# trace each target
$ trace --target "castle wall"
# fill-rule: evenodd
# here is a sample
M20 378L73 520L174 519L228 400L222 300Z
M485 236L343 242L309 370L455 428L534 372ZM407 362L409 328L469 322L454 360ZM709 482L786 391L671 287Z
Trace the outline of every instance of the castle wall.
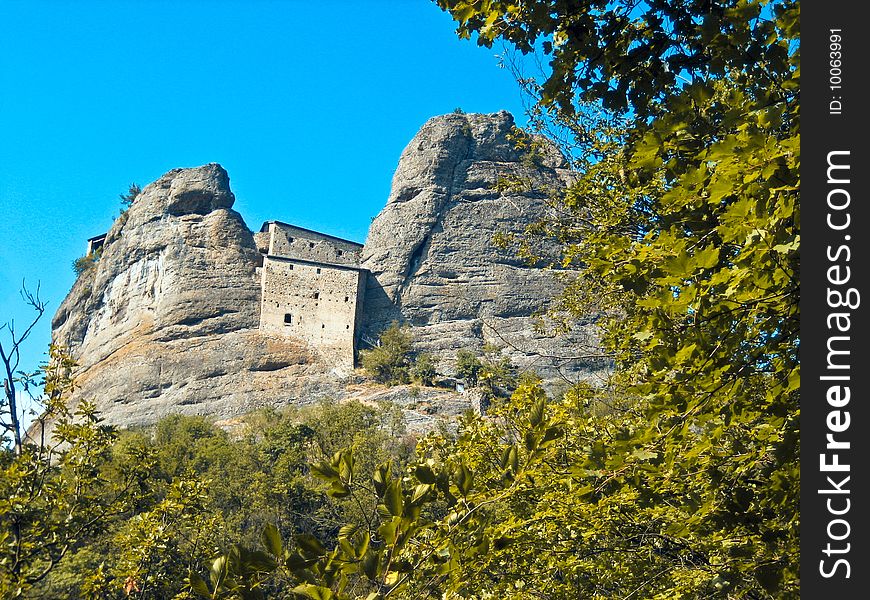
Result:
M270 237L268 251L269 255L295 258L299 259L357 267L360 262L362 245L335 237L286 224L278 222L270 222L266 224Z
M260 329L298 338L328 355L332 355L342 367L353 367L358 317L361 312L364 293L366 272L355 268L324 264L318 262L274 256L266 256L262 269L262 294L260 320Z

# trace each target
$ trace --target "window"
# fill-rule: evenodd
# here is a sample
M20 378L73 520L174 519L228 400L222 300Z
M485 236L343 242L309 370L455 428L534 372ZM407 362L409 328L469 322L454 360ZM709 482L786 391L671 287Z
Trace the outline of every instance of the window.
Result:
M294 238L289 236L287 238L287 242L292 244L294 242Z
M315 247L315 243L313 242L309 242L309 248L313 248Z
M319 292L315 292L313 296L313 297L315 300L319 299Z
M349 329L349 325L350 324L346 325L346 329Z
M343 251L339 249L338 251L337 249L337 254L338 256L342 256L343 255Z
M348 302L349 300L349 296L345 296L344 299L345 302Z
M288 265L289 270L293 270L294 266L291 264Z
M322 324L322 329L325 329L325 324Z
M292 315L288 313L284 313L284 324L289 326L292 322Z
M321 272L321 268L317 268L316 271L317 274L320 274Z

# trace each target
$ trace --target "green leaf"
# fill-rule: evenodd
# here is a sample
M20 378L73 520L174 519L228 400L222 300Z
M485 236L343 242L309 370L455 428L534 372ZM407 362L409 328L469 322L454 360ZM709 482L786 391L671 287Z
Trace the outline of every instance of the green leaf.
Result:
M403 511L403 494L400 480L396 479L397 480L391 480L386 486L383 501L384 499L384 504L391 515L396 516L401 516Z
M391 545L395 544L398 538L400 522L402 517L396 516L381 524L378 529L378 533L384 540L387 545Z
M199 574L192 570L189 573L188 579L190 584L191 590L197 594L205 598L212 598L212 595L206 583Z
M415 475L420 482L427 484L434 484L436 481L436 477L432 469L429 465L423 464L419 464L415 466Z
M215 589L219 588L227 574L228 559L226 555L222 555L214 560L211 566L209 575L212 586Z
M317 538L310 534L304 533L302 534L297 534L294 539L302 554L307 557L317 557L325 555L325 550Z
M322 461L318 463L311 465L310 469L312 474L319 478L329 481L337 480L340 476L338 471L325 461Z
M283 556L284 553L283 546L279 530L274 524L268 522L264 527L261 533L261 540L263 544L272 555L276 557Z
M532 427L536 427L542 423L544 416L545 407L545 403L544 399L538 399L534 404L531 409L529 420Z
M331 589L307 583L299 584L291 590L295 593L302 595L313 600L332 600L334 594Z
M456 470L455 476L456 478L456 483L459 490L463 497L466 497L471 490L473 485L473 473L462 463L460 463Z
M376 581L378 575L380 560L380 553L372 549L369 549L364 555L361 561L360 566L363 573L370 581Z
M338 534L338 538L341 539L352 537L360 528L357 524L346 524L340 528Z

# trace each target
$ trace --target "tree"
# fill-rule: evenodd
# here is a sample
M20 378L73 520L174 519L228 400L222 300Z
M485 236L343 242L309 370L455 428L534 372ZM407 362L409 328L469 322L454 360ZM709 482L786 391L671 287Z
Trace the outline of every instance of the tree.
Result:
M360 354L362 366L376 381L390 385L404 384L410 381L409 369L411 365L412 352L412 338L409 328L400 326L397 322L393 322L388 328L381 333L377 346L369 350L362 350Z
M455 369L457 377L465 380L467 384L473 386L477 384L479 374L482 368L482 364L476 354L470 350L466 349L461 349L457 352L456 359Z
M105 529L110 517L126 510L149 471L149 462L144 455L126 456L123 476L110 482L103 477L102 468L106 464L110 447L115 438L114 430L102 423L92 403L83 400L73 411L66 403L73 386L70 376L74 363L61 347L51 345L48 360L37 373L19 372L20 350L46 309L37 289L32 295L25 288L21 294L36 312L35 319L20 335L11 322L5 326L11 341L6 348L0 341L0 355L6 375L4 382L5 399L0 408L4 428L0 456L0 596L7 598L25 597L52 573L73 548ZM21 398L22 391L43 406L31 428L34 437L29 437L23 429Z
M425 386L432 386L438 374L435 359L430 353L422 352L415 357L413 366L411 370L412 375L416 381Z
M623 418L604 421L600 435L612 441L578 465L604 478L588 477L593 503L624 507L604 531L617 531L619 522L644 523L647 534L633 538L633 552L656 551L651 539L677 544L664 577L673 594L795 597L797 593L798 530L799 276L799 71L798 4L790 1L728 0L724 2L550 2L499 3L438 0L458 22L461 38L475 33L483 46L501 40L525 53L538 50L549 57L549 71L542 82L524 80L525 88L537 94L532 123L549 121L572 133L580 177L558 201L562 217L533 227L563 244L562 266L584 267L584 275L568 287L559 305L565 315L581 316L592 302L610 309L602 341L620 367L609 394L633 400ZM630 564L618 543L600 559ZM662 583L638 581L644 595Z
M15 455L22 455L24 441L22 427L19 387L29 392L32 386L35 375L20 371L21 348L45 312L46 304L39 296L39 285L34 292L30 292L22 283L21 295L24 300L36 313L33 319L23 332L16 332L14 322L8 322L0 326L0 332L7 331L9 335L8 347L4 347L3 341L0 339L0 358L4 373L4 399L0 407L0 425L3 429L0 444L4 447L10 442Z
M133 203L136 199L141 193L141 187L135 183L130 183L127 193L119 195L120 200L122 205L122 211L126 211Z

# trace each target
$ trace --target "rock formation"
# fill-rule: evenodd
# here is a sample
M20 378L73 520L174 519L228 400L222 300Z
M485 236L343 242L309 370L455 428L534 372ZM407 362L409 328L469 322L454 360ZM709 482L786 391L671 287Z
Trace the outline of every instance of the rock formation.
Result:
M260 330L260 268L263 259L250 229L235 211L227 173L217 164L174 170L147 186L107 234L99 261L80 276L53 319L53 341L69 346L78 364L76 398L93 398L109 422L127 426L148 424L171 412L231 417L259 407L309 402L326 395L341 399L360 396L358 375L335 369L312 348L293 338ZM566 373L564 363L535 353L543 347L547 355L565 354L572 340L552 340L535 332L533 315L558 287L551 273L529 267L491 243L495 232L519 233L545 210L546 189L563 185L569 175L560 154L546 144L535 160L516 150L508 137L514 120L505 112L492 115L448 115L431 119L403 152L387 205L373 222L362 254L362 266L369 271L360 329L368 340L395 319L411 324L418 346L433 352L447 370L458 348L480 348L486 340L504 347L518 365L534 368L553 378ZM410 421L425 430L439 411L457 414L471 403L460 394L427 394L424 414L414 413L419 402L403 401ZM495 184L512 176L532 181L535 192L498 192ZM572 363L567 372L573 377L595 372L599 365Z
M363 252L363 266L371 272L366 300L366 332L371 339L392 320L410 322L419 345L449 363L459 348L479 349L485 341L501 347L519 367L531 368L549 378L558 378L560 374L575 378L597 371L601 365L553 358L572 355L571 346L595 344L593 329L581 330L569 337L554 338L536 333L534 316L559 289L553 272L527 266L510 250L499 249L492 240L499 233L522 235L526 226L541 218L548 212L547 193L564 187L570 176L565 160L554 146L539 138L534 155L517 149L510 137L515 121L507 111L491 115L451 114L430 119L402 153L386 206L372 223ZM499 191L499 183L521 180L524 191Z
M296 388L300 376L319 371L307 349L296 341L262 336L257 328L259 319L259 281L255 272L260 259L252 235L239 214L231 209L234 199L225 170L213 163L196 169L174 169L144 189L137 200L109 231L99 261L79 278L52 322L54 342L68 345L79 364L77 397L94 398L110 422L132 425L151 423L169 413L230 415L275 402L282 387Z

